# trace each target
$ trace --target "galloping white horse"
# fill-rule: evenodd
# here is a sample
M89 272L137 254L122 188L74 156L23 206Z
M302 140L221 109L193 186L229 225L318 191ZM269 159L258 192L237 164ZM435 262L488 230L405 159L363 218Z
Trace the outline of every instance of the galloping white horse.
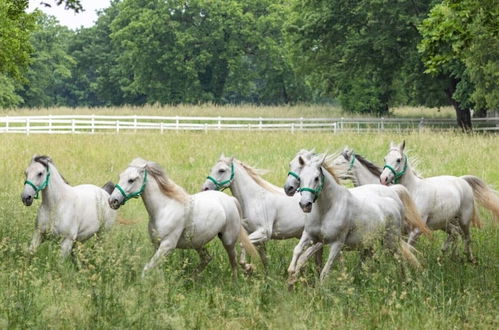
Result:
M355 187L368 184L378 184L380 183L379 179L382 169L359 154L355 153L353 149L345 147L343 151L330 162L334 167L338 175L342 179L351 179Z
M399 145L391 143L389 151L385 158L385 166L380 178L381 184L399 183L405 186L411 194L424 221L430 229L447 231L448 237L442 248L444 253L460 233L465 243L465 251L469 261L475 261L471 250L470 223L480 224L479 216L474 203L474 199L488 209L492 211L496 221L499 220L499 199L487 185L477 177L471 176L456 177L452 176L439 176L422 179L416 176L411 169L408 158L404 153L405 141ZM420 234L419 230L416 228L410 233L408 243L412 244Z
M83 241L89 238L103 228L109 228L114 222L117 213L108 206L107 201L113 184L108 183L102 188L88 184L81 185L73 187L68 184L58 171L50 158L46 156L34 156L25 172L26 178L23 191L21 196L24 204L30 207L41 191L42 201L37 213L35 229L29 250L34 253L46 234L52 234L62 237L61 250L61 256L65 257L70 254L75 241Z
M399 185L388 187L380 185L369 185L348 189L338 184L333 171L331 165L324 161L325 157L318 156L307 159L298 154L297 159L298 167L291 168L293 175L288 177L284 190L292 194L299 189L301 195L300 206L306 214L316 208L319 213L319 217L313 217L305 223L305 227L299 243L294 249L292 260L288 269L290 283L294 282L300 269L309 257L304 248L319 241L330 245L330 254L320 276L321 282L326 278L334 260L344 245L352 249L366 250L372 247L372 239L381 235L387 248L400 252L404 258L414 265L420 265L408 247L401 238L401 228L406 220L424 230L424 226L406 189Z
M248 232L250 241L257 246L263 262L267 264L265 252L265 243L271 239L279 239L300 238L306 221L306 216L299 207L297 197L290 198L283 193L282 189L266 181L259 175L257 170L233 158L226 157L222 155L212 169L201 190L222 190L229 187L233 195L240 203L244 214L243 225ZM322 250L317 255L316 261L320 267L321 262ZM241 255L241 263L246 259Z
M121 173L119 182L109 198L109 204L113 209L117 209L131 198L141 196L150 218L148 228L151 241L157 249L150 261L145 266L142 273L142 277L163 258L171 253L175 248L188 249L194 249L198 252L200 259L198 272L202 271L210 261L211 257L204 246L216 236L218 235L228 255L233 274L237 275L237 266L235 246L239 238L247 252L255 256L259 255L249 240L246 232L241 224L241 212L239 204L235 198L216 191L203 192L191 195L167 177L162 169L157 163L146 161L140 158L135 158L127 169Z

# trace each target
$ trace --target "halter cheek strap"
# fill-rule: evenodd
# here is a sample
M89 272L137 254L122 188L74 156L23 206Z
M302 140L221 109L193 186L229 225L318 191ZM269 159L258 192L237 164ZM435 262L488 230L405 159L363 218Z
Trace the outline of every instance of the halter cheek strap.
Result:
M38 199L39 197L39 192L45 189L48 185L51 173L50 174L50 170L47 166L47 174L44 181L40 186L36 186L35 184L28 180L27 179L24 183L24 185L28 184L29 185L34 189L35 193L34 199Z
M384 165L383 169L387 168L393 173L394 177L394 183L397 184L402 176L405 174L408 166L408 160L406 155L404 155L404 163L405 161L404 167L402 171L398 172L391 166L387 164Z
M300 180L300 179L299 175L294 172L290 171L288 172L288 176L290 175L297 179L299 182Z
M348 172L353 168L356 158L355 152L354 154L352 151L351 159L349 163L349 168L347 169L347 173Z
M232 161L231 166L231 174L229 179L228 180L220 181L217 180L211 176L206 177L215 184L217 192L218 191L223 190L230 186L231 183L233 182L235 174L234 168L234 164Z
M133 198L137 198L143 193L147 182L147 178L148 172L146 171L144 171L144 176L143 183L141 187L138 191L128 194L125 191L122 187L118 184L115 185L115 188L118 189L124 198L122 205L124 205L129 199Z
M306 191L311 193L314 195L314 199L313 202L315 202L319 196L319 195L323 189L324 185L324 176L325 175L321 174L320 185L315 189L306 187L300 188L297 190L300 192Z

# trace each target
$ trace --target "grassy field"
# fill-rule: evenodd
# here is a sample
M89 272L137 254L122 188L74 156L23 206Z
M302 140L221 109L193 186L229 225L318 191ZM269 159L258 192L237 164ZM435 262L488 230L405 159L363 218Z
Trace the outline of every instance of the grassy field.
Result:
M77 113L83 115L97 114L102 115L138 115L185 116L212 116L235 117L328 117L346 117L350 118L362 116L350 113L343 112L339 106L319 105L270 106L242 105L232 105L218 106L208 104L204 105L186 105L172 106L150 105L135 107L131 106L119 107L95 108L86 108L82 107L76 108L61 107L57 108L23 109L0 110L0 115L7 115L11 116L18 115L60 115ZM421 107L414 107L405 106L390 109L390 116L402 117L449 118L455 118L455 113L452 107L431 108Z
M232 155L251 165L271 170L265 178L278 185L283 185L289 161L300 148L335 151L346 144L380 164L390 141L405 138L410 157L418 156L420 169L425 176L476 174L497 188L499 184L499 136L426 133L401 136L382 134L352 135L227 132L196 133L183 132L164 134L137 134L81 136L47 136L1 135L0 244L0 328L159 328L240 329L247 328L330 329L334 327L353 329L365 328L458 329L497 329L499 325L499 227L491 223L491 216L484 211L485 228L473 230L473 248L478 260L477 266L467 263L461 258L442 257L439 251L444 236L438 233L433 240L422 238L417 245L424 268L401 275L400 265L389 256L380 253L360 267L357 252L345 252L333 267L333 271L325 285L319 286L311 265L293 291L287 291L286 272L295 240L272 242L267 246L271 265L266 274L261 272L249 277L242 275L232 282L226 255L217 239L208 245L214 260L198 278L191 276L198 260L195 252L177 250L142 281L139 274L153 252L147 233L147 216L141 200L132 200L120 209L120 216L131 224L117 224L111 231L76 246L75 262L59 260L59 246L54 240L43 243L35 255L30 256L25 252L32 233L38 200L32 207L23 207L20 198L24 171L34 153L50 155L61 173L74 185L82 183L104 184L108 180L117 180L119 174L135 156L159 162L173 179L191 193L197 192L220 154Z

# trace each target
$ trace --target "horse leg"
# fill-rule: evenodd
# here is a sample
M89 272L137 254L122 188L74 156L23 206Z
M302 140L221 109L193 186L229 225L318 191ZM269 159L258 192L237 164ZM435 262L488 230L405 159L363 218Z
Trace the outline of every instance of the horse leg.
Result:
M323 247L323 243L319 242L307 248L307 249L298 259L295 272L299 272L299 271L310 257L315 254L315 259L317 271L320 275L320 272L322 268L322 259Z
M341 250L343 243L342 241L334 241L330 246L330 252L328 258L324 267L320 275L320 280L321 284L322 284L329 273L334 260L338 254Z
M442 253L446 253L449 247L452 245L453 254L455 254L456 242L459 232L458 227L451 223L449 223L446 228L446 231L448 235L446 240L443 245L441 249Z
M162 258L167 256L172 252L176 245L176 244L171 241L167 239L165 239L159 244L158 248L155 253L150 260L145 266L142 272L142 278L144 278L147 272L158 264L161 259Z
M266 255L265 246L265 242L269 240L269 236L262 227L255 231L251 233L248 237L252 244L255 245L260 256L264 267L267 268L268 264L268 260ZM252 265L247 263L246 255L246 251L243 249L241 249L239 263L246 271L250 271L253 267Z
M72 248L74 243L74 239L72 238L66 238L62 241L61 246L61 257L64 258L71 254Z
M237 258L236 253L235 244L226 244L224 243L223 245L228 255L229 260L231 268L233 278L237 278Z
M420 230L417 228L415 228L410 231L409 236L407 240L407 244L413 246L421 234Z
M311 237L304 230L301 237L299 243L295 247L293 251L293 256L290 264L288 268L288 284L292 284L296 281L298 273L299 268L297 268L297 264L300 257L304 251L305 248L313 242ZM304 263L304 261L301 262Z
M468 261L472 263L476 263L476 260L472 253L471 248L471 239L469 223L467 224L460 223L461 233L462 236L464 241L465 247L465 254L467 255Z
M315 258L316 268L317 274L320 274L321 268L322 270L323 260L323 244L321 243L317 243L315 246L317 247L317 251L315 254ZM320 246L317 245L321 244L320 245Z
M36 228L33 234L30 246L28 249L29 254L30 253L32 253L36 252L37 249L43 240L43 234L41 230L37 228Z
M200 262L196 270L196 273L201 273L209 263L212 259L212 258L205 247L203 247L196 249L196 250L200 258Z

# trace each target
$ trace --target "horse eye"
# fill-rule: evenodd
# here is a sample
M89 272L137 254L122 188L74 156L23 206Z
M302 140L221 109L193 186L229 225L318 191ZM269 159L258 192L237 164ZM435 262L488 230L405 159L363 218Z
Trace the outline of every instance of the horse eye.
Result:
M132 184L134 181L134 179L129 179L128 182L130 184Z
M401 161L400 157L398 160L397 158L397 163L400 163Z
M318 180L318 177L315 177L314 181L317 182L318 182L319 178Z
M40 172L37 174L40 178L42 176L43 172Z
M225 171L225 169L221 169L217 172L222 173L226 172Z

